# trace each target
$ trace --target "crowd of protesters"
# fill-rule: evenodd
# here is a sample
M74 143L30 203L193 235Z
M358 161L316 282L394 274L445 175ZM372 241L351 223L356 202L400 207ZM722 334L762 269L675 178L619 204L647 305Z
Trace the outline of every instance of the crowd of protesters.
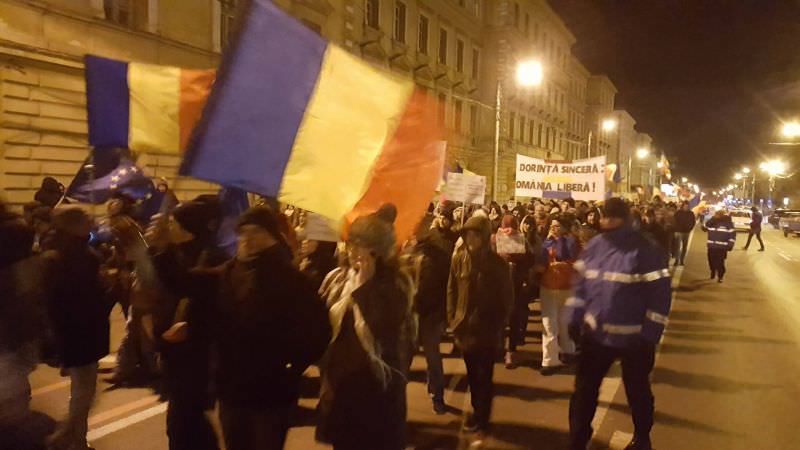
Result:
M585 448L600 382L612 361L621 358L634 394L629 393L637 432L629 449L650 449L653 402L647 378L669 308L669 283L644 296L636 284L668 279L668 264L682 265L695 217L686 205L664 204L659 198L636 207L614 198L603 203L544 200L467 207L446 201L430 207L412 240L397 243L394 228L396 209L390 204L351 223L343 243L306 240L304 211L264 201L241 214L236 229L238 244L233 258L218 248L216 239L223 213L217 196L205 195L179 204L175 199L147 222L135 220L134 204L122 195L113 197L99 223L80 208L52 202L60 188L49 181L44 192L18 216L0 203L0 379L0 435L15 448L87 449L87 422L98 378L98 361L109 353L109 317L117 304L127 319L126 334L117 352L117 365L108 382L121 387L152 387L167 403L167 427L170 449L218 449L219 441L206 413L217 403L223 441L227 450L283 448L304 371L315 363L322 373L316 439L344 449L405 449L406 387L412 357L420 349L426 362L427 388L435 414L447 414L441 344L450 335L465 363L473 410L463 426L482 440L490 433L494 366L501 360L510 371L519 365L532 303L540 300L543 325L541 375L549 376L569 365L577 365L576 391L570 410L572 448ZM40 362L57 368L72 381L68 416L45 439L30 430L30 388L26 378ZM606 309L620 308L620 300L609 296L633 297L615 317L625 323L611 323ZM711 274L725 275L715 255ZM625 289L606 289L605 282L621 283Z

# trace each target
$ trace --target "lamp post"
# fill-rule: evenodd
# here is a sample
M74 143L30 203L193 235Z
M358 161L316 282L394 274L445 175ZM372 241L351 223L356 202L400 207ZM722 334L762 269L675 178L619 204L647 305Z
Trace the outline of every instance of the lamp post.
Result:
M771 209L772 205L773 195L775 184L775 178L786 172L786 164L779 160L769 160L771 161L762 162L759 167L762 171L768 174L769 178L769 190L768 205Z
M646 158L650 155L650 150L643 147L637 148L636 155L637 159L642 160ZM629 155L628 162L628 175L627 177L628 181L627 186L628 184L628 192L631 192L632 164L633 155ZM640 172L640 182L641 180L641 170Z
M502 88L502 80L498 79L496 87L495 118L494 152L493 163L493 172L492 195L493 200L497 202L498 190L498 172L500 152L501 107L503 95ZM541 85L544 74L542 63L538 60L526 60L518 63L516 67L516 84L523 87L532 87Z

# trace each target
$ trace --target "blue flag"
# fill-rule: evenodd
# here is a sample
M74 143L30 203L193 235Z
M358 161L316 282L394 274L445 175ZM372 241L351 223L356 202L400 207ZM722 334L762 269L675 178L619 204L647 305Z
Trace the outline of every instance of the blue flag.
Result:
M225 252L230 257L235 256L237 245L236 227L239 216L249 207L249 201L246 192L236 188L223 188L219 191L218 196L222 209L223 214L217 237L217 242L218 248Z
M113 193L121 193L134 200L143 200L152 197L155 190L152 182L135 163L126 150L120 149L95 151L86 159L66 191L65 196L83 203L101 204L106 202Z

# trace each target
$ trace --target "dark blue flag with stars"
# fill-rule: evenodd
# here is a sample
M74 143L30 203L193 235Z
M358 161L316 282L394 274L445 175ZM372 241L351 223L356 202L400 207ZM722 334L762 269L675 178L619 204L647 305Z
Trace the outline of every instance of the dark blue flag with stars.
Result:
M152 180L144 174L142 170L138 168L126 149L115 149L111 150L95 151L86 159L66 191L65 197L84 203L100 204L104 203L115 193L123 194L133 200L145 200L153 196L155 190Z

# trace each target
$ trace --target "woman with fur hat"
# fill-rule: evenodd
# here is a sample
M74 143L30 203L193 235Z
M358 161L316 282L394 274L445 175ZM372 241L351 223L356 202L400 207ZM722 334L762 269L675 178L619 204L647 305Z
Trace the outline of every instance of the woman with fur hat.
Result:
M319 407L320 421L317 430L317 439L331 443L335 449L356 449L395 450L405 448L406 394L407 374L412 356L415 327L412 311L414 288L410 277L400 270L396 252L396 243L393 223L396 216L396 209L391 205L385 205L378 212L356 219L349 230L347 244L349 268L338 271L328 283L324 283L328 292L330 308L329 315L333 331L333 337L325 358Z

